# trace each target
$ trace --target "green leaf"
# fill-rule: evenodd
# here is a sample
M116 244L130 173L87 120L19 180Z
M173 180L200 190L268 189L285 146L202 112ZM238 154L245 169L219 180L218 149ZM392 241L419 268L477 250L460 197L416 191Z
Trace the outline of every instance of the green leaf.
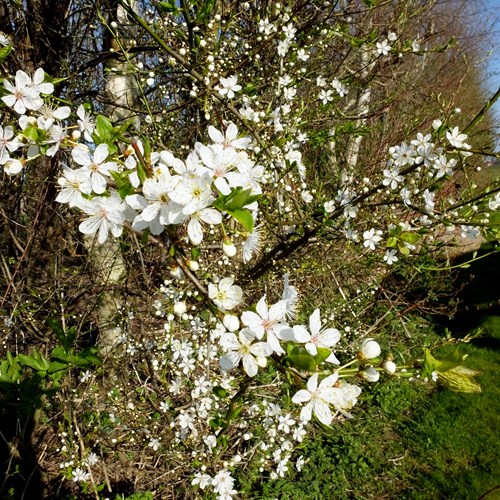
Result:
M142 233L140 242L142 246L144 246L148 243L149 239L150 232L150 228L149 227L144 230L143 231Z
M62 82L69 80L69 77L53 77L45 72L44 73L44 82L53 83L51 84L56 85Z
M137 161L136 169L141 184L145 184L144 183L148 177L147 176L146 172L143 165L142 166L141 162Z
M64 349L60 347L55 347L51 352L51 358L60 361L65 362L66 364L68 363L68 359L70 356Z
M211 16L214 6L215 0L207 0L204 2L199 2L202 3L197 5L196 20L201 23L205 23Z
M252 83L248 83L245 88L243 92L247 95L249 96L253 96L256 95L257 91L255 85Z
M398 239L396 237L392 236L393 237L389 237L386 243L386 247L391 248L396 247L397 243L398 243Z
M247 209L238 209L232 210L226 209L227 213L239 222L249 233L253 232L254 226L254 220L251 212Z
M191 258L193 261L197 261L201 254L201 251L199 247L192 247L191 250Z
M7 359L3 361L0 365L0 382L12 383L16 383L21 377L22 371L22 367L17 363L16 359L13 359L11 354L7 351Z
M349 41L350 41L351 46L357 48L362 46L367 42L363 39L352 36Z
M314 358L308 354L304 352L305 353L291 355L290 358L293 366L298 369L303 371L307 371L311 372L316 370L316 362Z
M122 199L124 199L129 195L134 193L135 189L130 182L128 175L128 172L119 172L110 170L109 172L116 184L117 191Z
M98 349L97 347L93 346L94 347L90 347L86 348L78 353L78 357L87 362L94 365L99 366L103 363L100 357L97 355Z
M375 0L362 0L365 5L369 8L372 9L375 5Z
M446 387L454 392L471 393L481 393L481 388L480 386L472 377L480 373L473 370L470 370L462 366L458 366L444 372L437 371L439 381Z
M209 420L209 424L212 428L217 429L218 429L226 427L226 421L220 417L215 417Z
M114 134L115 138L122 136L134 122L136 118L131 118L121 125L117 127L114 127Z
M98 136L103 142L107 142L113 139L114 133L114 128L110 120L106 117L102 115L98 115L96 119L96 131Z
M46 321L51 330L55 333L58 338L60 342L64 346L66 339L66 335L59 321L54 318L50 317L46 319Z
M247 201L250 196L251 190L244 190L240 187L239 187L232 190L226 201L225 205L226 209L235 210L241 208L247 204Z
M234 405L230 410L227 415L226 418L227 422L233 421L238 419L239 418L241 414L243 409L242 405Z
M226 398L229 394L227 390L220 386L215 386L212 391L213 393L213 394L222 399Z
M68 369L69 367L67 363L65 363L58 361L52 361L49 365L47 371L50 375L52 375L58 372L60 372ZM53 378L54 380L54 377L50 377Z
M12 46L10 45L8 45L0 49L0 64L4 62L12 51Z
M410 254L410 249L403 244L398 244L398 249L400 253L404 256L409 256Z
M429 349L428 348L424 348L424 361L422 369L422 375L429 378L431 377L433 372L437 369L438 365L438 361L433 357Z
M23 135L30 140L36 143L39 139L41 130L36 127L28 127L22 131Z
M36 355L32 356L21 354L17 354L17 358L21 364L29 367L37 371L45 371L49 366L49 361L45 358L39 353Z
M79 356L74 354L70 352L67 352L61 348L56 348L52 350L51 355L54 360L64 362L69 365L77 366L82 367L86 367L92 363L84 357Z
M318 347L316 356L314 358L317 365L318 365L326 360L331 354L331 350L322 347Z
M418 233L412 232L404 232L406 233L402 233L400 237L402 241L412 244L416 243L420 239L420 235Z
M171 13L178 11L178 9L176 5L175 0L167 0L169 1L158 2L158 4L157 4L161 11Z
M233 211L238 209L242 209L243 207L252 203L260 198L260 195L251 195L251 189L244 190L240 187L232 189L231 193L227 195L220 195L218 199L212 205L217 208L221 211Z

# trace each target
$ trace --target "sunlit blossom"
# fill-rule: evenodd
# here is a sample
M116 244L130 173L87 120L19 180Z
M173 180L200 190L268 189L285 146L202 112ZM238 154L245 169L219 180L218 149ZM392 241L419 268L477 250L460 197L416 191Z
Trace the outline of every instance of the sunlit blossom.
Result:
M284 353L279 340L283 338L282 334L284 330L292 330L284 321L287 308L287 300L282 300L268 307L266 300L266 296L263 296L256 305L256 312L250 311L246 311L241 315L242 322L252 330L258 339L262 339L264 335L267 335L267 341L272 347L274 352L278 354Z
M259 366L264 367L267 362L266 358L271 355L273 351L272 347L266 342L253 342L256 338L254 333L247 327L239 332L238 337L233 333L228 333L221 337L221 342L223 346L227 351L220 359L220 365L223 370L230 370L242 363L244 369L248 376L253 377L257 374Z
M227 78L220 77L220 85L218 88L219 93L223 96L225 96L229 99L233 99L235 97L235 93L242 89L241 85L237 84L238 77L235 74Z
M305 344L305 348L311 356L316 356L318 348L325 348L330 349L337 344L340 339L340 332L334 328L323 329L321 323L319 309L316 309L311 315L309 319L309 330L303 325L297 325L293 327L293 337L296 342L303 343ZM327 361L337 364L339 363L336 357L332 354Z
M307 383L307 389L301 389L293 396L292 401L296 404L307 403L301 410L300 417L303 422L307 422L311 420L313 414L317 417L319 421L325 425L330 425L332 421L333 417L330 406L335 403L335 391L334 386L338 379L338 374L337 372L325 378L318 384L318 373L314 373L309 379Z
M243 294L242 288L234 284L234 278L227 277L220 280L218 284L214 284L210 283L208 286L208 292L209 296L217 306L224 310L230 310L238 306L242 300Z
M117 170L117 164L111 161L107 162L109 151L107 144L99 144L93 153L89 149L82 145L73 148L72 153L72 157L75 162L87 170L91 179L92 189L96 194L102 194L106 190L107 184L107 179L110 175L110 170Z

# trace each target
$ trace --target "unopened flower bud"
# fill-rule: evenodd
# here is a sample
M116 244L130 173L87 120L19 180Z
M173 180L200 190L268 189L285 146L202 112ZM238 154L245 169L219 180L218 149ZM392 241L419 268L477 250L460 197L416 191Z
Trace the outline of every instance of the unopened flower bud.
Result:
M373 367L369 367L359 372L358 371L358 375L365 380L369 382L376 382L379 380L380 376L379 372L374 368Z
M391 360L386 360L383 364L382 366L385 372L391 375L395 373L397 371L397 367L395 363Z
M256 358L255 359L258 366L263 368L266 367L267 363L267 359L266 357L256 356Z
M78 130L74 130L72 133L72 139L76 141L80 139L81 135L81 132Z
M237 331L240 325L238 317L234 315L230 314L226 314L223 319L223 324L228 331L231 332Z
M436 119L432 122L432 126L434 130L436 130L442 125L442 121L438 119Z
M372 339L365 339L362 344L359 352L358 353L358 358L363 359L361 360L367 359L371 359L376 357L380 355L381 349L378 343Z
M237 251L235 246L231 240L227 237L225 237L223 243L223 252L229 257L233 257L235 256Z
M179 316L181 316L186 312L187 308L185 303L181 301L175 303L173 309L175 314Z
M186 262L187 265L190 270L195 272L199 270L199 263L196 261L189 259Z
M179 279L183 278L184 274L182 270L179 266L174 265L170 267L170 273L173 278L175 278Z

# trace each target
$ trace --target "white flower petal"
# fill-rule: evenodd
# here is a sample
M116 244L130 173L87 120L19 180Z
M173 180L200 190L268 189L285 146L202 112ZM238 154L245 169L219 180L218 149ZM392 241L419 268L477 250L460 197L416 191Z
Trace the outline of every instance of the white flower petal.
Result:
M324 331L317 335L315 340L317 345L320 347L330 347L335 345L340 339L340 332L335 329L331 328Z
M187 229L189 238L193 245L198 245L202 242L203 238L203 230L201 224L197 218L193 217L189 221Z
M222 370L227 371L237 367L241 359L241 353L234 351L232 351L225 354L220 358L219 363Z
M281 300L275 304L272 305L269 309L269 318L274 321L278 321L284 318L287 311L287 301L285 300Z
M309 319L309 323L311 332L313 335L319 333L321 329L320 313L319 309L316 309L311 315Z
M311 400L311 395L309 391L302 389L297 392L292 398L292 402L296 404L307 402Z
M266 342L259 342L252 345L251 346L249 350L254 356L261 357L267 357L271 355L273 351L272 347Z
M109 153L108 147L107 144L99 144L95 150L94 155L94 162L98 164L99 164L103 163L106 159Z
M297 325L293 327L293 335L296 342L303 343L309 342L311 338L311 336L307 330L304 325Z
M87 166L91 164L91 161L89 151L85 146L79 145L74 148L73 149L71 153L73 160L78 164L82 166Z
M258 366L257 363L252 355L248 354L247 354L242 357L243 363L243 367L248 376L253 377L257 374L258 370Z
M208 129L208 133L210 137L214 143L222 143L226 140L225 139L221 132L214 127L209 125Z
M314 373L310 378L307 383L307 388L310 393L314 393L317 389L318 385L318 374L316 373Z
M222 221L222 214L218 211L215 209L210 208L206 208L201 211L200 211L198 215L200 219L204 222L208 224L214 224L212 225L220 224Z
M312 404L310 403L303 407L301 411L300 416L301 421L306 422L310 421L312 417Z
M81 222L79 226L79 230L84 234L94 234L98 231L102 221L102 219L98 217L91 217Z
M328 405L322 402L317 402L314 406L314 412L319 421L325 425L330 425L332 421L332 414L330 409Z
M332 387L338 380L338 372L335 372L331 375L330 375L322 380L319 385L319 389L324 389L328 387Z

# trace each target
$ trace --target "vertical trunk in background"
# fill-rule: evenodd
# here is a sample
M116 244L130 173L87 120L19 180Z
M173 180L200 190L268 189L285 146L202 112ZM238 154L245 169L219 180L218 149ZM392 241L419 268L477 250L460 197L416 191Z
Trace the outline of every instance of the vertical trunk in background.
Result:
M363 135L352 135L347 146L345 159L346 161L346 169L343 175L342 184L344 184L348 177L352 175L358 162ZM356 99L356 103L354 109L354 114L358 117L355 122L355 128L359 129L366 124L366 117L370 111L371 92L371 88L370 84L366 84L366 87L361 89L359 94ZM360 78L361 82L365 83L375 67L376 59L371 51L365 50L361 52L360 70Z
M118 239L110 238L102 245L98 244L94 238L86 238L86 244L89 254L98 282L102 287L98 305L98 321L100 333L100 339L99 344L104 354L109 354L114 347L120 342L124 332L124 314L126 303L125 298L120 290L127 276L125 263ZM115 122L123 121L129 118L132 114L131 110L137 102L137 85L126 58L118 56L118 58L109 60L106 64L106 92L108 99L115 105L108 107L108 116ZM113 32L108 32L106 46L117 54L121 54L122 47L126 48L134 37L133 27L129 26L125 10L114 1L113 5L109 5L111 14L108 23L111 27L112 20L116 22L117 28L111 28ZM138 7L134 0L130 0L129 4L134 10Z

